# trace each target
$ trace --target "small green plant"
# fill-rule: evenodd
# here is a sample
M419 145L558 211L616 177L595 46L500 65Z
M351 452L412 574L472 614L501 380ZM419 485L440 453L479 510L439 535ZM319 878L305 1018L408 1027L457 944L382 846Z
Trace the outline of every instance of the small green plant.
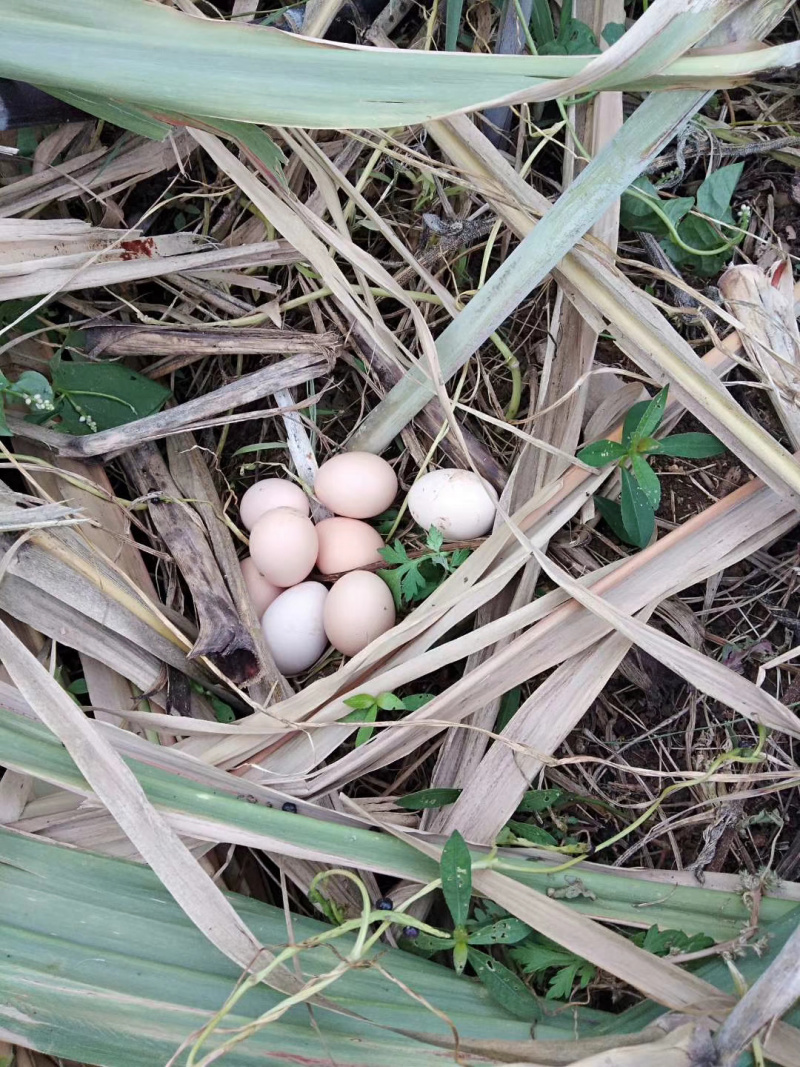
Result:
M625 542L640 548L646 547L655 531L655 514L660 504L661 488L659 478L645 458L648 454L699 459L720 455L726 448L714 435L704 433L688 433L672 435L659 440L652 437L662 421L668 394L667 385L652 400L639 402L629 410L624 422L621 442L604 439L587 446L578 453L578 460L598 468L613 462L621 468L621 490L620 503L595 495L595 501L601 515L618 537Z
M620 224L629 230L647 232L661 238L661 248L675 265L688 267L701 277L714 277L723 269L732 256L733 250L746 235L748 210L743 208L737 223L731 208L731 200L742 172L743 162L718 168L699 185L696 196L662 198L656 186L644 176L637 179L621 199Z
M462 974L468 962L491 996L509 1012L528 1021L541 1019L541 1010L535 997L524 983L515 973L492 956L476 947L514 944L531 935L531 928L516 917L505 915L499 919L485 918L470 919L472 895L472 862L469 850L462 836L456 830L445 844L440 861L440 876L443 894L455 928L448 938L421 932L409 943L415 951L427 956L442 951L451 951L454 968L458 974Z
M434 694L419 694L401 698L390 692L386 692L373 696L367 693L357 694L345 700L345 704L354 709L354 712L344 717L341 722L349 722L374 723L378 716L379 711L395 711L412 712L423 706L433 699ZM375 730L371 725L362 725L356 734L355 747L359 747L368 741Z
M163 406L170 393L164 386L120 364L65 361L56 356L50 364L52 383L39 372L25 370L14 383L0 372L0 436L12 436L5 417L5 403L24 403L29 409L27 420L38 424L52 422L55 428L74 435L84 435L115 427L156 412Z
M429 551L418 557L411 558L403 544L398 540L381 550L381 555L386 562L393 565L393 569L382 569L377 572L391 589L398 610L405 605L423 601L454 571L468 558L471 550L461 549L450 552L442 552L444 539L442 533L432 526L426 537L426 547Z

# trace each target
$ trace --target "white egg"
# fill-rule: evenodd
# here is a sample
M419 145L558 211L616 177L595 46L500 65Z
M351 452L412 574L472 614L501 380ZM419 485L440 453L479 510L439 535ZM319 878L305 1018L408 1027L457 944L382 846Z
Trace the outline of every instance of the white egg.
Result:
M494 489L488 482L469 470L453 469L440 469L425 474L412 487L408 496L408 507L415 521L427 531L434 525L448 541L469 540L483 536L490 531L495 517L498 498Z
M301 673L313 665L326 649L328 642L323 622L324 605L328 595L326 587L317 582L304 582L283 592L266 610L261 621L266 642L278 668L283 674L290 675Z

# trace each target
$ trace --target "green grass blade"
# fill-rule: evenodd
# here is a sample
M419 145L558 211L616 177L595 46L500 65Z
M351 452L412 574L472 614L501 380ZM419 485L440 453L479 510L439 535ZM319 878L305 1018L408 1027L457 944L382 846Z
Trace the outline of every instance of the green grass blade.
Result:
M187 16L167 6L136 0L73 0L0 0L0 75L100 99L124 101L160 115L178 113L197 117L315 128L378 128L415 123L500 101L509 96L549 99L570 92L560 81L580 75L591 59L571 56L522 56L382 49L315 42L275 30ZM699 6L662 24L659 4L641 18L640 47L589 87L642 90L691 85L714 87L734 83L741 74L798 61L793 44L746 54L678 58L728 13L728 6L716 3ZM647 27L652 21L662 31L648 40Z
M447 0L446 9L446 24L445 47L447 51L456 51L458 39L463 8L464 0Z
M215 840L240 843L289 856L323 855L336 865L364 868L393 876L427 882L438 877L438 865L399 839L357 826L288 813L238 798L242 780L231 778L230 793L193 780L193 761L187 760L185 777L129 757L125 758L156 808L196 820L197 832L214 833ZM712 891L692 886L671 886L667 894L662 883L627 876L589 863L580 867L580 879L593 896L568 896L567 905L581 913L600 916L611 922L642 925L644 913L648 923L692 933L705 932L719 940L734 939L750 915L739 892ZM43 726L0 708L0 765L27 773L82 795L90 795L90 790L63 746ZM573 873L537 874L537 867L552 868L551 860L527 860L531 873L517 872L512 877L543 892L568 890ZM762 901L760 914L763 923L771 923L797 907L793 900L767 896ZM130 739L147 751L147 742Z

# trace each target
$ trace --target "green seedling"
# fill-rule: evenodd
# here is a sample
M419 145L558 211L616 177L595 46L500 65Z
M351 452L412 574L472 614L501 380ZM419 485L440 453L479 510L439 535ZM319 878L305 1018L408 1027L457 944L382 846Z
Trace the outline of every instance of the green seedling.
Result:
M655 514L661 501L661 486L658 476L644 457L651 455L659 455L697 459L708 458L725 452L725 446L713 435L705 433L688 433L672 435L659 440L653 436L662 421L668 394L667 385L651 400L640 402L632 407L625 418L621 442L604 439L587 446L578 453L578 459L598 469L615 462L621 469L621 494L619 503L597 495L594 499L601 515L620 540L640 548L647 547L655 531Z
M390 692L386 692L373 696L367 693L357 694L345 700L345 704L355 710L343 718L341 722L358 722L363 724L356 734L355 747L359 747L368 741L374 732L374 728L367 724L376 722L379 711L394 711L413 712L433 699L434 694L419 694L401 698Z
M450 836L443 849L440 861L440 877L444 898L455 928L449 937L440 937L420 932L411 943L415 951L428 956L441 951L451 951L454 968L458 974L462 974L468 962L491 996L509 1012L531 1022L539 1020L542 1014L535 996L515 973L487 952L481 951L476 946L484 947L514 944L531 935L531 928L516 917L469 919L472 901L472 862L469 850L462 836L456 831Z
M468 558L471 550L461 549L450 552L442 552L444 540L442 533L432 526L426 538L426 547L429 551L419 557L411 558L403 544L398 540L379 551L387 563L394 565L392 569L381 569L378 573L391 590L398 610L407 605L425 600L440 584Z

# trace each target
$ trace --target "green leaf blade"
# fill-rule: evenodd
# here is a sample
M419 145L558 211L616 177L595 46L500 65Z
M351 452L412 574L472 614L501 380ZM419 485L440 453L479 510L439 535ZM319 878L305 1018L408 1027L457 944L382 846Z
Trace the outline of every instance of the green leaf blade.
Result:
M629 541L641 549L647 547L653 535L655 528L655 517L654 512L647 498L631 474L627 469L622 469L621 516Z
M709 458L726 453L726 446L712 434L690 432L683 434L672 435L659 441L658 454L676 457L698 459Z
M443 893L455 926L464 926L468 918L472 892L471 857L465 841L458 831L454 831L444 846L440 862L440 873Z
M661 485L658 477L642 455L635 453L631 457L631 470L638 485L654 512L659 508L661 497Z
M642 413L640 420L632 432L630 440L633 445L642 439L651 437L660 424L663 416L668 396L668 386L664 386L653 399L648 402Z
M534 995L520 978L509 969L490 956L475 949L469 949L468 958L478 977L494 1000L512 1014L527 1021L538 1021L543 1013Z
M418 791L396 800L396 805L405 810L415 811L440 808L454 803L461 794L461 789L455 788L431 788Z
M626 449L621 443L604 439L589 445L580 450L577 454L577 458L590 466L601 468L624 457L627 453Z

